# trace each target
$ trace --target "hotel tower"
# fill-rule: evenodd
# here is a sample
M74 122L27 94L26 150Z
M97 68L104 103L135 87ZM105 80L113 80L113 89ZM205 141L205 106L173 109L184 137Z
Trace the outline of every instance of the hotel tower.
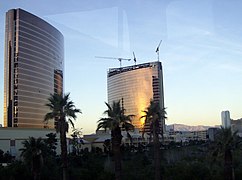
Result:
M225 128L231 128L231 124L230 113L229 111L222 111L221 113L222 127Z
M63 74L64 52L64 39L62 34L58 30L48 23L40 18L32 14L21 9L11 9L6 13L5 36L5 46L4 69L4 127L11 127L36 128L54 128L54 122L50 120L47 124L43 122L45 114L50 111L45 105L48 101L50 94L57 93L62 93L63 89Z
M108 102L110 105L114 101L121 101L121 103L124 108L127 115L129 114L136 115L132 122L136 129L141 130L144 126L144 120L140 120L140 117L144 115L143 111L149 106L151 98L152 99L160 104L160 108L163 109L164 107L163 77L163 76L161 62L153 62L130 66L119 68L110 68L107 74L108 98ZM164 129L164 120L161 120L161 124Z

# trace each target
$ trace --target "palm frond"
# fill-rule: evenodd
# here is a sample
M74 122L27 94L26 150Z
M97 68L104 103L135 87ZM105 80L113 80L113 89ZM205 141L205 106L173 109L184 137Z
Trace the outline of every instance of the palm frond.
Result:
M140 119L144 119L144 124L149 124L150 126L150 132L154 133L152 132L154 131L159 134L163 134L162 126L161 128L159 124L160 121L164 121L167 117L166 118L166 113L165 109L167 108L160 108L160 104L159 103L154 101L151 98L150 102L150 104L145 110L141 111L146 115L141 116ZM143 129L143 133L144 135L144 131L145 125Z
M68 121L72 126L73 129L75 127L73 122L69 117Z
M57 120L58 122L56 126L56 130L59 131L61 130L61 125L62 121L59 120L62 119L66 122L69 122L73 127L74 124L72 120L74 120L77 118L76 114L79 113L81 113L81 110L76 108L72 100L71 102L69 97L70 93L68 93L63 96L59 94L51 94L51 95L48 99L49 103L46 104L46 106L50 108L50 112L45 115L44 121L47 121L51 119ZM66 130L67 127L69 126L63 125L65 128L65 131L68 131L68 129ZM66 120L67 118L67 121Z
M105 103L108 108L109 109L105 110L103 114L104 114L108 116L108 118L102 118L97 121L98 123L97 130L101 129L102 128L106 129L108 128L111 130L113 130L117 128L125 128L125 124L129 124L126 127L127 130L133 129L133 125L131 124L133 116L135 115L124 115L125 109L121 107L120 102L120 101L115 102L115 100L112 104L112 106L105 102Z

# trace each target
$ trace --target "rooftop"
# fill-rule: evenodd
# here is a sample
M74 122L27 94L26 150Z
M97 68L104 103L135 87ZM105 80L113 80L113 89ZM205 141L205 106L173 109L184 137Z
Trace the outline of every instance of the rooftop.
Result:
M157 61L154 61L156 62L152 62L140 64L136 65L123 67L117 68L110 68L108 71L108 77L110 77L117 74L125 72L134 70L143 68L152 67L155 65L156 65L161 62Z

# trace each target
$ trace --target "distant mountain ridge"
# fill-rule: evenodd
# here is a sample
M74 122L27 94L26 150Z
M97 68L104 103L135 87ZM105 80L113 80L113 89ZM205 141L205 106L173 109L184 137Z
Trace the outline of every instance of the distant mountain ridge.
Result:
M202 125L192 126L181 124L172 124L170 125L166 125L166 130L168 131L172 130L177 131L200 131L207 130L209 128L214 127L216 126L206 126Z

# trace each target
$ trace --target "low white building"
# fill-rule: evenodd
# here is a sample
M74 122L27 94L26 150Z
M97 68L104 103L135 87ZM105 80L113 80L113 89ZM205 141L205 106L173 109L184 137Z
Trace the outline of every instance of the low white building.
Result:
M52 133L56 133L57 132L53 129L39 129L19 128L9 128L1 127L0 130L0 149L4 151L5 153L8 152L13 156L17 158L19 158L21 153L22 152L18 150L24 147L23 146L22 142L29 139L29 137L39 138L40 137L43 139L47 139L46 134ZM57 149L56 150L57 154L60 154L60 145L59 136L58 133L56 137L58 141Z
M150 141L150 136L145 133L143 134L136 129L133 131L129 131L129 134L125 131L122 131L122 141L121 143L125 145L134 145L132 146L137 147L140 145L147 145L151 140ZM90 143L92 149L99 148L103 150L104 152L104 144L105 140L111 140L111 132L110 130L104 131L106 130L99 130L94 134L84 135L83 138L83 140L85 140ZM131 136L131 140L129 136L129 135ZM88 149L90 149L89 147Z
M97 132L96 130L96 134L92 134L86 135L83 136L83 140L89 143L88 146L89 144L88 150L90 151L92 149L99 148L103 150L104 150L104 146L103 145L105 141L106 140L110 139L111 141L111 133L108 129L107 131L102 130L98 130Z
M177 142L189 142L191 140L200 140L198 141L202 140L204 141L208 140L207 133L208 133L207 130L199 131L174 131L173 130L166 132L166 134L164 135L165 139L165 143L166 141L168 143L172 141Z

